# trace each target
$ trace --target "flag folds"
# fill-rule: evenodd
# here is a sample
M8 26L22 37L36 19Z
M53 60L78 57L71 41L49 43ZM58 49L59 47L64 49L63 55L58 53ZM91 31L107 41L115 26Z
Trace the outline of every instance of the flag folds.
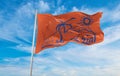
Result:
M38 53L43 50L43 49L56 47L65 45L66 44L69 42L73 42L80 43L87 45L89 45L101 42L102 40L103 42L104 37L104 33L101 31L100 26L100 19L102 15L102 12L99 12L95 14L91 15L86 14L81 12L72 12L68 13L59 15L54 15L56 16L49 14L37 14L38 29L37 32L36 46L35 53Z

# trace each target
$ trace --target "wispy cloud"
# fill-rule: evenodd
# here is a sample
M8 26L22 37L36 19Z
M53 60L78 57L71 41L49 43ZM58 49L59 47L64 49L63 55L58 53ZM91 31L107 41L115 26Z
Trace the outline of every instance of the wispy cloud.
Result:
M109 27L105 29L104 28L105 37L104 42L101 43L97 46L102 45L106 45L110 43L114 42L118 40L120 40L120 34L119 36L120 28L120 24L115 24L117 25L111 25L111 27Z
M47 56L46 57L41 55L46 53L44 52L43 52L40 54L35 56L34 58L34 62L33 75L36 76L40 76L38 75L45 76L54 76L58 75L63 76L82 76L80 75L89 76L89 75L96 76L119 76L120 66L120 54L119 48L115 50L114 49L114 48L101 47L93 48L92 46L88 47L86 45L86 49L84 46L78 47L77 45L76 47L72 47L68 49L64 50L60 50L48 51L52 54ZM3 76L7 75L4 73L9 72L10 72L9 76L13 76L18 75L16 76L28 75L29 73L29 71L30 57L22 57L18 58L12 58L4 59L4 63L5 62L8 64L6 65L2 65L0 68L0 75L5 75ZM47 51L46 52L47 54ZM15 65L16 64L18 65ZM5 67L2 67L3 66ZM66 69L63 69L64 68Z
M46 12L50 10L50 7L48 3L43 1L39 1L38 5L37 3L38 7L37 5L39 11L41 12L39 13L43 13Z
M38 75L45 76L49 76L47 75L52 76L58 76L56 75L63 76L69 76L67 75L72 76L90 76L88 75L97 76L102 76L100 75L105 76L119 76L119 71L120 69L116 68L118 67L113 66L111 66L113 67L109 66L105 68L95 67L83 67L79 68L81 67L76 67L72 68L74 67L71 68L67 67L69 68L61 67L57 68L57 67L53 69L51 67L51 70L47 71L47 72L42 70L46 69L46 70L48 69L42 66L40 67L39 67L36 69L34 69L33 74L35 76L40 76ZM5 72L9 72L9 75L10 76L25 76L23 75L28 76L29 74L29 69L22 67L3 67L5 68L0 68L1 73L0 74L0 75L7 76L9 76L5 74L7 73ZM63 69L64 68L66 69Z
M54 15L63 14L66 10L65 6L63 5L59 7L58 7L53 14Z
M29 17L30 19L30 14L28 14L34 11L32 10L31 11L28 9L32 9L30 4L29 2L28 4L24 5L17 10L13 17L10 17L10 18L9 22L8 20L4 20L5 24L4 22L3 25L0 29L0 38L14 42L20 43L21 41L19 39L24 39L22 40L25 41L27 40L29 43L29 41L25 38L29 36L27 33L29 32L25 32L27 31L23 29L24 26L22 25L26 25L29 23L24 23L23 20L23 18L27 17L28 18ZM23 15L24 13L24 17ZM16 38L20 38L18 39Z
M32 45L28 45L20 44L19 45L11 47L8 48L10 48L18 50L19 49L21 51L31 53L32 49Z
M14 42L19 43L23 43L23 42L27 43L25 42L31 43L32 34L34 21L34 16L35 12L34 14L35 9L32 2L29 2L25 4L18 8L12 18L11 16L9 22L8 20L4 20L5 23L2 23L2 27L0 29L0 38ZM38 5L38 6L40 10L40 12L44 12L49 10L50 9L48 3L47 3L43 1L39 1L36 5Z

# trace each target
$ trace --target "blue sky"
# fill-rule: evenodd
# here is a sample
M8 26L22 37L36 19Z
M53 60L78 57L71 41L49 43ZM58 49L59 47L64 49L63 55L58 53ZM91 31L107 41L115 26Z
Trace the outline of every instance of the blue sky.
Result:
M89 14L93 14L99 11L103 11L103 16L101 19L101 27L105 34L105 40L101 43L90 46L86 46L80 45L73 43L68 43L67 45L55 48L53 48L47 49L36 55L35 55L33 72L33 76L119 76L120 66L120 33L120 1L118 0L0 0L0 76L29 76L29 68L31 51L32 39L34 20L34 16L35 8L38 9L39 14L40 13L49 13L54 15L61 14L74 11L79 11L84 12Z

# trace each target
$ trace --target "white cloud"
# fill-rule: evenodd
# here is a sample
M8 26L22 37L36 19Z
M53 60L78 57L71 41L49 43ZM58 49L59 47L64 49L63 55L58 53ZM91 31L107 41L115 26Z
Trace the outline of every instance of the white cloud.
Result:
M30 33L27 31L31 29L32 28L28 28L27 25L30 23L25 22L25 18L28 19L32 17L30 16L32 16L34 12L32 11L34 11L32 6L31 3L26 3L28 4L24 5L18 9L17 10L13 17L12 16L8 22L8 20L4 20L5 22L2 28L0 28L0 36L1 34L0 38L10 41L18 43L24 43L21 41L22 40L27 42L31 42L26 38L30 37ZM28 27L32 27L32 23L31 26L29 25L30 26ZM25 26L26 24L26 28ZM20 40L18 39L22 39Z
M30 74L28 73L29 69L23 67L13 66L6 66L8 67L3 66L5 67L0 67L0 75L3 76L28 76Z
M15 47L16 46L12 47L9 48L16 49L17 50L18 49L25 52L31 53L32 49L32 45L30 46L31 45L26 45L20 44Z
M53 14L54 15L63 14L64 13L66 9L64 5L63 5L59 7L58 7Z
M120 29L120 24L116 24L118 25L114 25L105 29L104 28L105 37L104 42L103 42L98 45L106 45L115 41L120 40L120 33L119 35Z
M108 18L106 19L113 22L118 21L120 21L120 16L119 18L120 12L120 6L119 4L116 8L109 10L104 10L106 9L102 10L105 11L105 16L104 14L105 18ZM104 19L105 21L107 20L105 19Z
M79 9L78 8L74 6L72 9L72 11L79 11L84 12L88 14L92 14L96 12L94 9L89 9L85 7L84 6Z
M58 76L56 75L63 76L69 76L67 75L72 76L90 76L88 75L95 76L119 76L119 73L120 69L119 69L115 67L116 68L112 67L107 67L109 68L105 67L107 68L92 67L74 67L70 68L60 67L62 68L55 67L54 69L50 68L52 69L47 71L47 72L42 70L46 69L42 66L40 68L38 65L38 68L33 70L33 76L40 76L38 75L43 76L49 76L47 75L52 76ZM0 68L0 75L5 76L8 76L8 75L6 75L6 71L7 72L9 73L9 76L23 76L28 76L29 74L29 70L28 68L20 67L16 66L18 67L8 67ZM63 69L64 68L66 69Z
M34 57L34 61L33 76L40 76L38 75L45 76L58 76L56 75L63 76L90 76L88 75L95 76L119 76L120 66L120 54L119 56L120 52L119 49L117 50L107 48L103 48L101 47L96 49L98 50L91 48L93 47L87 47L85 48L81 46L82 47L72 47L64 51L60 50L51 51L52 55L47 57L43 57L40 55L44 54L44 52ZM9 76L5 74L7 73L5 72L10 72L9 75L10 76L21 76L25 75L25 76L29 75L29 67L30 57L18 57L20 58L8 59L4 59L4 61L6 61L8 65L6 65L0 66L0 75L7 76ZM82 64L83 64L83 66L79 66ZM84 65L85 63L85 67ZM83 49L85 50L82 50ZM18 65L15 65L16 64Z
M0 38L3 39L13 42L20 44L27 44L27 43L31 44L32 37L33 31L32 33L33 29L34 19L35 9L32 2L30 2L26 3L25 5L23 5L16 9L16 11L12 17L10 15L10 20L5 20L7 19L2 20L5 22L0 24L3 25L1 26L0 31ZM41 1L38 2L40 3L36 3L37 7L39 8L40 12L45 12L49 10L50 8L47 2ZM5 10L1 11L4 12L4 11ZM1 17L1 13L0 15Z
M99 47L95 48L91 47L81 47L83 46L79 47L78 46L76 47L72 47L68 49L63 51L64 50L60 50L50 51L52 52L52 56L47 57L43 57L39 56L35 58L35 64L36 72L42 72L41 76L42 75L45 76L49 75L50 76L54 76L58 75L63 76L74 76L72 75L77 76L90 76L88 75L95 76L119 76L120 67L119 63L120 65L120 50L118 49L114 50L114 47L113 49L109 48ZM46 73L45 67L47 69L48 69L46 74L45 71ZM41 66L45 66L41 68L40 68ZM66 69L63 69L64 68Z
M50 7L48 3L43 1L39 1L38 6L38 10L42 13L50 10Z

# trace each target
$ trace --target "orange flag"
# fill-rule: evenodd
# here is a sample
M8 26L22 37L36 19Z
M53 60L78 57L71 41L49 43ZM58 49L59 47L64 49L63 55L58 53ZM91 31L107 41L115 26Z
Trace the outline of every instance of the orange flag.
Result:
M65 45L66 44L69 42L73 42L80 43L87 45L89 45L101 42L102 40L103 42L104 37L104 33L101 31L100 26L100 19L102 15L102 12L99 12L95 14L91 15L86 14L81 12L72 12L68 13L59 15L52 16L54 15L48 14L39 14L37 15L38 25L38 31L37 35L36 46L35 53L38 53L43 50L43 49L56 47Z

